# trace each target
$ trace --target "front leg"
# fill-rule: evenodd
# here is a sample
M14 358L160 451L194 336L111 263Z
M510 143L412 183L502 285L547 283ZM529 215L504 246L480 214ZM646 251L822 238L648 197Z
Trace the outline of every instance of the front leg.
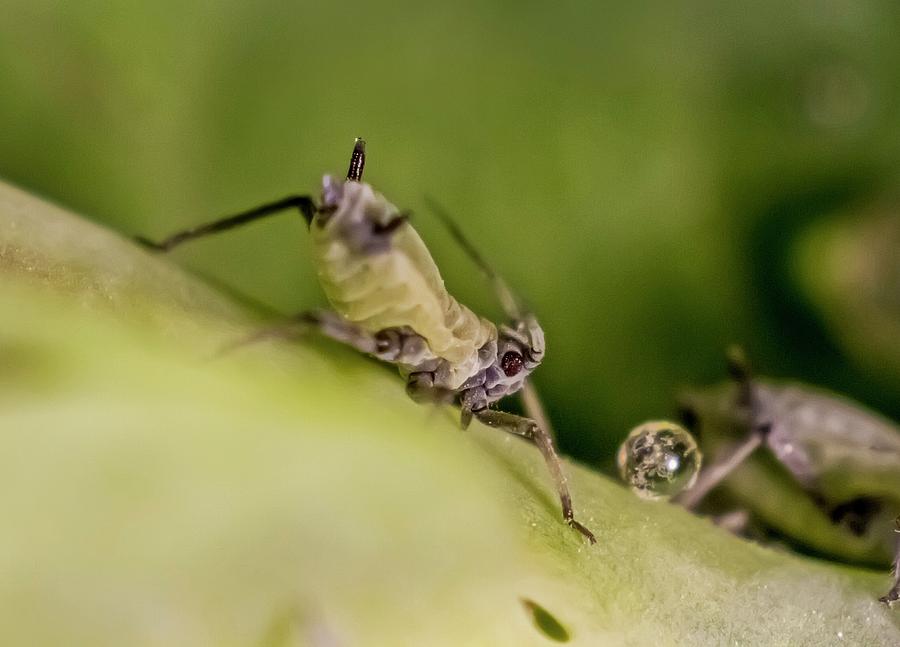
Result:
M725 449L712 464L702 469L693 486L676 496L674 500L689 510L694 510L712 489L713 489L749 458L763 443L769 427L759 427L749 433L738 443Z
M544 429L531 419L504 412L496 411L485 408L471 413L482 422L488 426L495 427L530 440L537 446L544 458L556 487L561 503L563 515L565 522L586 537L592 544L597 542L592 532L575 519L566 479L558 456L551 438Z

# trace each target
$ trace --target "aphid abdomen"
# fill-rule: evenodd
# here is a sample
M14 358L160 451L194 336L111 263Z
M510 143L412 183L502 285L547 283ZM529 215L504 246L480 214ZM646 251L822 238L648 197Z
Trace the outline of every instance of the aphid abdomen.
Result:
M338 194L333 210L314 219L311 229L313 252L320 282L334 309L344 317L372 332L395 328L408 327L424 338L434 356L446 360L450 367L448 382L442 386L454 389L483 367L477 351L497 336L496 327L456 301L445 289L440 274L423 241L408 223L386 230L390 222L399 217L399 211L366 183L346 182L338 190L326 180L326 204L329 188Z

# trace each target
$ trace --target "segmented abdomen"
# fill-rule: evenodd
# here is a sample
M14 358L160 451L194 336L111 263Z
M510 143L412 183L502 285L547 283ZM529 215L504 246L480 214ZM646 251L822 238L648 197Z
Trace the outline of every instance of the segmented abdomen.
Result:
M438 269L424 243L411 225L404 224L386 234L376 231L398 215L397 209L364 183L347 182L343 188L343 195L335 212L313 222L311 233L319 280L331 304L339 314L370 331L407 326L426 339L435 356L447 360L453 369L455 387L480 369L478 350L497 335L492 323L476 315L447 292Z

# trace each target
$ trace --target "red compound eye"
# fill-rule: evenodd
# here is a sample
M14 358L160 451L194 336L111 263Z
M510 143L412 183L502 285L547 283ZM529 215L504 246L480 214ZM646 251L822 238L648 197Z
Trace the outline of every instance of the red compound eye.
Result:
M503 356L501 360L501 368L507 377L512 377L518 374L524 367L524 361L522 355L514 351L508 351Z

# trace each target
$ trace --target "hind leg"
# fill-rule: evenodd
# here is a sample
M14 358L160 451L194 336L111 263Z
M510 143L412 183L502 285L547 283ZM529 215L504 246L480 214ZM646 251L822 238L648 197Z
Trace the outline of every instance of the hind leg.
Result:
M253 343L270 339L295 340L314 333L346 345L360 352L389 363L419 367L420 371L410 374L407 389L413 399L420 393L425 400L435 401L426 394L441 394L440 401L444 399L446 393L456 393L433 386L433 371L441 362L434 357L424 338L407 328L387 328L374 333L351 322L335 312L324 310L302 312L236 341L222 350L223 354ZM429 384L427 377L432 378Z
M393 361L399 356L402 349L402 340L386 331L372 333L348 321L335 312L323 311L304 311L271 326L262 329L223 348L219 354L225 354L247 345L261 341L273 339L294 340L315 333L343 344L384 361Z

